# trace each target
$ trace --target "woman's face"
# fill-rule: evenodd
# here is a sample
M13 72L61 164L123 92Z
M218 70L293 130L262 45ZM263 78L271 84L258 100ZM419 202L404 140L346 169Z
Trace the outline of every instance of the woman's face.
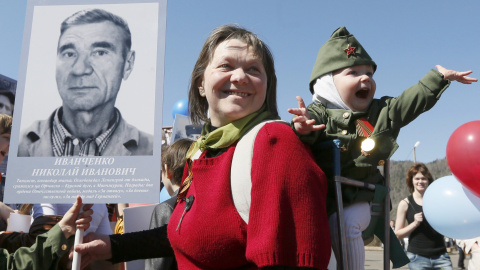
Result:
M201 97L206 97L209 107L209 115L213 126L220 127L249 115L259 110L262 106L266 98L267 80L267 76L261 58L255 55L252 48L244 42L237 39L230 39L219 44L215 50L211 61L206 68L203 78L198 86Z
M422 173L418 172L412 179L413 186L415 191L417 191L421 193L424 193L429 184L429 181Z

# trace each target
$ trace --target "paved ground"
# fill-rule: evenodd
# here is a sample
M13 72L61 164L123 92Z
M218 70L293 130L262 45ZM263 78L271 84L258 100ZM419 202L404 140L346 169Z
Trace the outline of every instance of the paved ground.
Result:
M379 248L370 248L366 250L365 270L383 270L383 250ZM458 263L458 252L455 250L450 253L450 256L452 261L453 269L460 269L457 267ZM468 265L468 260L469 256L466 256L464 263L465 266ZM407 265L396 269L409 269Z

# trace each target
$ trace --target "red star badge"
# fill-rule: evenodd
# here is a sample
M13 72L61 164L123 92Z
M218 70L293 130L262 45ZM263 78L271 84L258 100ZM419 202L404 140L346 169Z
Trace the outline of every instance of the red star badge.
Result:
M348 46L346 49L343 50L347 53L347 56L354 55L355 55L355 51L356 47L351 47L349 43Z

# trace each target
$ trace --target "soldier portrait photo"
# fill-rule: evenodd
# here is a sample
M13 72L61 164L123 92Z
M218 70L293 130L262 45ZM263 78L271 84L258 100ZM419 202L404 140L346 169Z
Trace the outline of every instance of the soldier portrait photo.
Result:
M138 127L136 123L144 123L146 119L142 115L131 117L127 121L121 108L117 107L117 98L124 91L133 92L141 88L149 93L151 97L139 94L136 98L130 98L131 105L125 107L133 107L134 99L141 99L144 104L140 103L133 111L138 114L154 110L154 106L148 106L149 100L154 100L155 89L146 89L141 85L136 85L134 89L125 90L124 86L135 71L137 54L134 48L133 37L129 23L125 18L107 10L95 7L77 11L67 16L57 27L56 55L54 66L54 74L44 76L54 79L56 84L56 95L60 97L62 103L52 109L47 117L37 118L27 126L22 119L17 157L98 156L144 156L153 154L153 117L148 132ZM41 96L45 102L53 98L41 89L33 89L35 97ZM28 80L25 89L25 100L31 96ZM24 114L33 109L24 102ZM35 72L27 70L27 75ZM44 102L38 102L43 108ZM27 80L35 76L27 76ZM32 30L32 37L35 27Z

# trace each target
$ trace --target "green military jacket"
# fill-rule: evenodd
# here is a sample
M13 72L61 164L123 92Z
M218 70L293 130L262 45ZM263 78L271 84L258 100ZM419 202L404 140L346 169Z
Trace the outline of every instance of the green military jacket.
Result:
M384 180L377 167L391 157L398 147L396 140L401 128L409 123L422 113L433 107L443 92L450 85L449 81L443 79L442 74L435 70L431 70L418 83L407 89L397 98L385 97L373 100L367 112L354 112L342 109L328 109L320 103L313 103L308 106L308 111L311 119L315 119L317 124L326 124L326 129L312 132L308 135L298 135L302 141L311 145L316 161L326 174L329 180L329 188L327 206L330 215L335 211L334 205L335 197L333 175L333 167L332 154L324 150L319 150L318 143L335 139L340 139L341 161L341 176L374 184L382 184ZM363 117L375 128L370 137L375 141L375 148L366 155L362 155L361 144L364 138L357 135L355 121ZM363 188L342 185L342 190L344 206L359 202L370 202L373 198L373 192Z
M0 254L0 269L26 269L30 270L41 269L58 269L58 265L60 258L68 252L73 245L74 241L74 237L73 236L68 239L65 238L64 234L58 225L56 225L50 230L44 234L37 236L36 243L30 247L22 247L18 249L13 253L9 254L5 249L1 249Z

